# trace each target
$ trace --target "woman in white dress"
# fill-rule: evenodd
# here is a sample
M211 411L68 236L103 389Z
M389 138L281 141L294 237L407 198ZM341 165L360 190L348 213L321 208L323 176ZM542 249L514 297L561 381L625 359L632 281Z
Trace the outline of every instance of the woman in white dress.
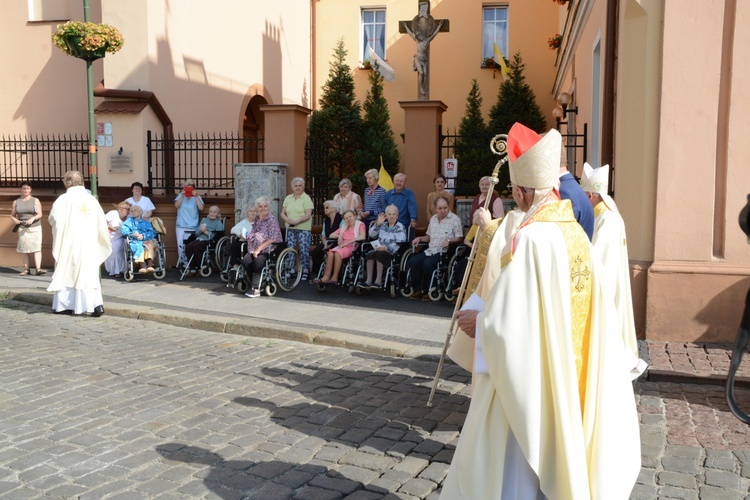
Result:
M117 205L116 210L112 210L107 213L106 217L112 249L110 256L104 262L105 268L109 275L117 278L121 277L125 271L127 263L125 258L124 245L125 240L122 235L121 230L122 223L127 219L131 205L126 200Z

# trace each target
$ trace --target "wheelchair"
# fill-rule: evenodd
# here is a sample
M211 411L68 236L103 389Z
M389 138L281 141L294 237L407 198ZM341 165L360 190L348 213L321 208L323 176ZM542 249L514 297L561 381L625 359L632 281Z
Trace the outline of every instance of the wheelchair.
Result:
M293 290L299 283L301 279L301 261L296 250L288 247L283 243L279 243L270 253L259 278L259 288L263 290L267 296L274 296L279 289L287 292ZM245 293L250 287L249 279L243 265L239 265L236 270L232 270L227 256L225 269L220 276L228 288L234 288L241 293ZM242 254L246 254L246 244L242 245ZM228 251L231 240L227 244Z
M150 274L156 279L160 280L166 277L166 250L165 245L162 239L162 233L157 232L154 246L155 255L150 256L154 265L154 272ZM131 238L126 235L124 249L126 261L126 268L123 277L126 282L132 282L137 275L149 276L149 274L139 273L135 268L134 257L130 248L130 244Z
M365 273L365 261L364 252L362 248L363 244L360 243L349 258L343 259L342 264L342 269L338 278L338 286L342 287L347 289L349 293L357 293L358 296L363 292L356 285L360 280L364 279ZM324 276L327 263L325 258L317 275L317 279L321 279ZM316 283L317 290L322 291L331 285L324 283ZM329 240L329 246L328 251L336 245L336 240Z
M225 229L227 217L222 217L222 230L216 232L210 240L208 245L202 254L200 262L198 266L198 273L203 277L209 277L213 272L214 268L220 271L224 268L219 265L221 262L217 256L220 242L226 238ZM178 268L181 272L180 279L181 282L191 269L191 261L187 259L183 252L178 261ZM228 260L229 245L226 245L227 259ZM185 248L188 242L186 239Z
M391 260L389 265L384 269L382 279L382 288L379 290L387 291L391 298L396 298L404 285L407 278L407 273L402 272L402 261L405 253L411 251L411 245L408 241L399 244L399 248L395 253L391 254ZM366 277L366 264L368 252L364 252L364 261L362 269L362 278ZM364 291L358 287L356 291L359 296Z
M440 258L437 266L430 277L427 294L432 301L440 301L443 297L449 302L455 301L456 297L452 291L461 284L461 278L455 275L455 269L458 262L463 259L468 257L468 247L462 243L453 243L439 252ZM403 285L400 290L404 297L409 297L414 290L411 285L411 257L415 254L416 248L412 247L403 252L399 268L402 278ZM417 248L421 246L427 246L421 243Z

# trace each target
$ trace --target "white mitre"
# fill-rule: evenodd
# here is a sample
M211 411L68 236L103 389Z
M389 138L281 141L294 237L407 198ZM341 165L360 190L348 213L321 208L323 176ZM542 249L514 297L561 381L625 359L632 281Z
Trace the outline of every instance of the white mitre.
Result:
M583 171L580 183L583 191L598 194L602 197L603 202L612 210L619 213L616 205L613 199L608 195L609 165L605 165L598 168L593 168L588 162L584 162Z
M553 128L538 140L539 135L517 122L508 133L508 142L510 147L514 137L520 137L519 144L515 149L520 153L514 161L512 153L509 162L510 179L512 183L519 186L537 189L551 188L558 186L560 166L562 139L560 133Z

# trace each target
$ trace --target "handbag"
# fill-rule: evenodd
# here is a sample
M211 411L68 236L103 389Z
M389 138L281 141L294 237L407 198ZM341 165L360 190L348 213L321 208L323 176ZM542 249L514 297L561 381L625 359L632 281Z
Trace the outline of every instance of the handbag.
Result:
M21 225L21 223L16 224L13 228L12 231L13 233L14 231L14 233L18 231Z

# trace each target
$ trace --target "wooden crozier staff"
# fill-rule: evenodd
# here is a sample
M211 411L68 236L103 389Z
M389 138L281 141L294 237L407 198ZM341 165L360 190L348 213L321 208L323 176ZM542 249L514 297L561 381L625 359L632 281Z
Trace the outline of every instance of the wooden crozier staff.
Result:
M437 370L433 381L433 385L427 403L427 407L432 407L434 395L439 383L439 379L448 349L450 345L452 337L454 336L457 323L456 318L456 313L462 306L467 284L471 273L483 228L479 226L468 259L468 264L462 280L460 290L455 302L454 310ZM490 142L490 149L496 155L501 156L494 168L490 179L491 185L484 203L484 208L487 210L492 198L492 191L498 182L498 176L500 168L508 161L507 140L507 135L503 134L497 134Z

